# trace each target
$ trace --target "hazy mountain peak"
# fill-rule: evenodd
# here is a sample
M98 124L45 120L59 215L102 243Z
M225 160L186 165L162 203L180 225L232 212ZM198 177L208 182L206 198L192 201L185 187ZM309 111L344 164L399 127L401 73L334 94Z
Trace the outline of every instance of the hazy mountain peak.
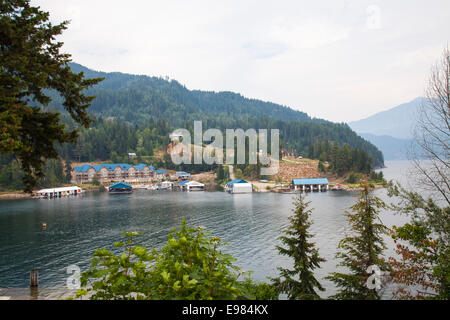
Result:
M388 135L396 138L405 139L410 139L412 136L412 131L416 118L418 108L424 100L426 98L418 97L409 102L401 104L388 110L377 113L376 114L361 120L355 121L348 123L351 128L358 133L367 133L375 135Z

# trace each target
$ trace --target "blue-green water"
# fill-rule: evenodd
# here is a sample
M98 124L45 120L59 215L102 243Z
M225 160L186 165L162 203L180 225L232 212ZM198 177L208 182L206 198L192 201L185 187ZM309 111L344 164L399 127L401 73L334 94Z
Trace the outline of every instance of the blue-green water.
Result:
M262 280L277 275L277 267L290 265L289 258L278 255L276 248L281 231L288 225L287 217L291 214L293 195L287 194L261 193L233 195L223 192L162 192L141 190L130 194L91 193L81 197L44 200L33 199L0 201L0 287L27 287L29 279L29 270L39 268L40 286L65 286L67 276L66 267L76 263L83 271L87 266L95 248L104 247L116 250L112 244L122 238L121 231L139 230L145 232L138 241L149 247L160 248L166 241L171 228L178 227L183 217L193 226L204 225L212 234L220 237L231 245L222 248L237 258L236 264L245 270L252 270L254 279ZM323 278L330 272L336 271L336 261L334 257L338 241L345 235L346 224L345 209L354 203L358 193L330 192L308 194L313 210L312 233L320 253L327 260L317 272L318 278ZM384 174L389 178L399 178L407 163L389 162ZM384 211L381 218L388 226L403 223L406 219ZM334 287L330 282L323 280L326 291L324 296L334 293ZM386 199L385 190L375 190L376 194ZM388 253L392 252L392 242L388 240ZM42 231L42 225L45 221L48 230Z

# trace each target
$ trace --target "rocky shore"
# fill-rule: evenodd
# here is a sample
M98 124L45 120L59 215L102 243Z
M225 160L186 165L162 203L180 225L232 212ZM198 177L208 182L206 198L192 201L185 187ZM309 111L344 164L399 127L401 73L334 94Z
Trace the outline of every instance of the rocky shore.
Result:
M0 193L0 200L20 199L25 199L32 198L32 195L30 194L18 192L15 193L13 192L9 193Z

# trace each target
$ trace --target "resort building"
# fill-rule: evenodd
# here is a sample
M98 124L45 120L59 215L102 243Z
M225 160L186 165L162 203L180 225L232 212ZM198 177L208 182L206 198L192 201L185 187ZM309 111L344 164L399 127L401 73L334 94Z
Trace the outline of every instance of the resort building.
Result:
M329 186L329 183L327 178L309 178L307 179L293 179L291 185L292 189L306 192L307 191L324 191L328 190Z
M253 185L250 183L244 180L239 179L235 179L235 180L230 181L226 184L225 189L225 191L235 194L236 193L252 193L253 191Z
M102 182L119 181L117 180L132 182L142 182L151 181L155 174L155 169L153 166L144 164L134 165L122 163L118 164L110 164L92 165L86 164L82 166L73 168L72 175L72 183L88 183L93 181L96 176L98 181Z

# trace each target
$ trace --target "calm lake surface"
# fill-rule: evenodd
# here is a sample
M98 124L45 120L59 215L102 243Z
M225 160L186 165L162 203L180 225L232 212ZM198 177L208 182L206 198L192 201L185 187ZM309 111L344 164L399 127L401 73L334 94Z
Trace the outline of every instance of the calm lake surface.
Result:
M142 190L129 194L90 193L82 197L45 200L30 199L22 200L0 200L0 287L27 287L29 283L29 270L39 268L40 286L64 286L67 278L66 267L75 264L85 271L95 249L101 247L117 251L111 244L123 238L120 232L138 230L145 233L137 240L148 247L160 248L166 242L168 234L173 227L178 227L182 218L186 218L189 225L194 226L203 225L213 235L220 237L230 244L221 249L238 258L237 263L243 270L253 270L253 279L264 280L277 275L277 266L290 266L290 259L279 255L276 249L281 231L287 227L295 195L268 193L260 193L233 195L223 192L163 192ZM327 260L317 272L319 279L336 270L335 252L338 242L345 234L347 226L345 210L355 202L358 192L328 192L308 194L307 200L311 201L314 239L321 255ZM383 171L386 178L407 182L409 161L387 161ZM404 224L407 218L383 211L382 220L388 226ZM335 292L333 284L323 279L326 290L322 296L329 296ZM383 199L389 200L384 189L373 191ZM387 238L387 255L392 254L393 242ZM47 223L47 231L42 230L42 222Z

